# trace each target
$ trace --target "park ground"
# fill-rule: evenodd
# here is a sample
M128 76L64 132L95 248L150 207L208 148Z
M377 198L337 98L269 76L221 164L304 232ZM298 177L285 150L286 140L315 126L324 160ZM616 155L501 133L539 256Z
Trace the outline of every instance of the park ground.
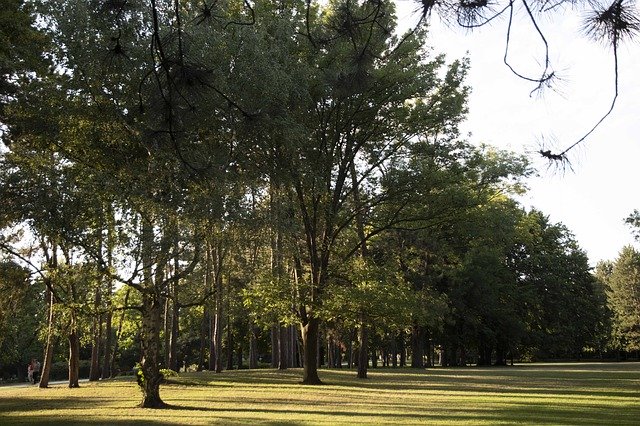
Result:
M0 387L0 424L113 424L118 425L225 424L304 425L397 424L480 425L525 424L554 425L640 425L640 363L567 363L563 364L522 364L511 367L491 368L378 369L370 370L370 379L358 380L352 370L321 370L322 386L305 386L300 384L302 370L234 370L217 374L208 372L182 373L161 388L161 395L170 408L158 410L136 408L141 395L133 378L123 378L83 384L79 389L69 389L62 383L46 389L10 386Z

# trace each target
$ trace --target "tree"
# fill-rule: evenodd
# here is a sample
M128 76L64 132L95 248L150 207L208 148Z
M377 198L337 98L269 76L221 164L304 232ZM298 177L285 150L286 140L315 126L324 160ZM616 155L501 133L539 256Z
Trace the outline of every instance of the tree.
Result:
M637 302L640 298L640 253L631 246L626 246L621 251L613 266L611 273L606 278L608 303L613 315L612 322L613 343L616 347L626 351L635 351L640 350L640 303Z
M15 97L21 89L21 85L30 80L34 72L43 72L46 68L46 62L43 57L47 44L47 40L43 33L38 31L34 27L34 17L29 2L22 0L5 0L0 11L0 124L5 125L7 116L5 109L6 105L14 101Z

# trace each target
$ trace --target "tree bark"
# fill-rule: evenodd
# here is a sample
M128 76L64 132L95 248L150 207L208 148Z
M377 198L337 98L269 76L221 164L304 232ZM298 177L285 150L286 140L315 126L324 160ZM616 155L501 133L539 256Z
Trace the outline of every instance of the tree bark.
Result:
M54 333L53 329L54 321L54 295L47 285L46 294L46 299L49 303L48 312L48 318L47 339L45 348L45 352L39 385L40 388L47 388L48 386L53 357L54 341Z
M206 342L207 331L208 317L209 316L207 306L204 307L203 315L200 327L199 344L199 349L198 364L197 371L203 371L205 367Z
M160 332L162 325L162 313L164 304L158 288L154 286L152 268L153 232L153 223L143 216L142 221L142 253L143 279L140 335L142 360L141 361L141 370L142 376L139 382L143 395L140 407L145 408L162 408L166 406L160 396L160 387L162 376L159 369L161 352L160 343Z
M223 368L222 359L222 349L223 317L223 297L222 274L221 267L222 269L222 254L216 249L215 256L216 265L214 277L215 281L215 307L214 330L214 348L215 368L215 372L218 373L222 372Z
M159 369L160 357L160 330L162 323L161 319L162 315L162 303L159 295L152 293L144 293L142 296L143 305L142 309L141 340L142 357L141 366L143 377L141 385L143 397L140 407L147 408L161 408L167 406L160 397L159 389L162 379Z
M69 358L68 362L69 372L69 388L79 388L79 360L80 344L77 332L76 316L75 312L72 312L71 317L71 329L68 337L69 345Z
M307 323L302 325L301 329L303 342L303 384L314 385L323 384L318 375L318 348L319 326L319 319L312 317L308 319Z
M275 324L272 325L270 330L271 344L271 368L278 368L280 356L279 355L279 326Z
M258 369L258 354L257 335L257 331L258 331L256 326L252 324L250 327L249 353L249 369Z
M414 324L412 327L412 334L411 339L412 349L411 368L424 368L424 331L423 327Z
M119 343L122 332L123 324L125 315L123 310L119 319L118 328L116 334L116 338L114 343L113 354L111 361L110 377L114 377L118 370L116 364ZM130 286L126 291L123 304L125 306L127 306L129 297L131 290Z
M103 354L103 362L101 374L101 378L104 379L109 378L111 375L110 367L111 367L112 336L112 312L110 309L105 316L105 334Z
M363 324L361 324L358 333L359 349L358 354L358 358L357 377L361 379L366 379L369 361L368 358L368 331L367 327Z
M177 357L177 344L179 332L179 321L180 307L178 299L178 295L179 277L178 279L179 264L177 242L175 244L175 250L176 254L174 260L174 277L171 281L170 286L171 284L171 327L169 343L169 353L168 368L174 371L178 371L179 367Z
M278 355L279 353L278 362L278 370L284 370L289 367L288 356L288 332L287 334L288 328L280 323L279 327L278 344Z
M168 353L169 357L168 368L175 371L178 371L177 350L177 344L179 329L178 331L179 317L179 307L174 299L171 304L172 306L171 324L170 328L169 349Z
M92 328L92 338L93 338L91 355L89 381L97 381L100 377L100 355L102 335L102 315L98 314L95 314L93 319ZM101 299L101 290L100 285L97 286L94 302L94 307L96 312L100 311Z

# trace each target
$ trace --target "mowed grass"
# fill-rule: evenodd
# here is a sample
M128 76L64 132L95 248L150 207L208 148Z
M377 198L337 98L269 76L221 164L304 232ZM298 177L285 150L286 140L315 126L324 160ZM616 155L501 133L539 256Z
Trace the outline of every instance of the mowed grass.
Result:
M159 410L135 408L141 396L136 384L130 379L109 380L96 383L84 383L80 389L69 389L62 384L43 390L33 387L0 387L0 424L240 424L295 425L318 424L338 425L361 424L456 424L491 425L514 424L577 425L640 425L640 363L599 363L595 364L535 364L501 368L437 368L426 370L402 369L371 369L369 379L357 380L353 370L321 370L322 386L305 386L300 384L301 370L245 370L214 373L184 373L161 388L161 395L170 408Z

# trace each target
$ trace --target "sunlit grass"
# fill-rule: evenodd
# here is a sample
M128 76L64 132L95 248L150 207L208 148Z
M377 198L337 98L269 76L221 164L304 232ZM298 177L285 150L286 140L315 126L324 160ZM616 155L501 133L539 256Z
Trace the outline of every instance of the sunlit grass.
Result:
M324 386L300 386L301 370L250 370L230 371L219 374L209 373L185 373L162 387L161 395L171 408L158 410L136 408L140 395L137 385L130 379L111 380L83 385L80 389L69 389L60 384L45 390L36 388L0 387L0 424L32 423L37 424L275 424L292 425L315 424L339 425L346 424L470 424L625 425L640 425L640 363L610 364L536 364L502 368L463 368L418 370L406 369L372 369L368 380L356 380L354 370L321 370Z

